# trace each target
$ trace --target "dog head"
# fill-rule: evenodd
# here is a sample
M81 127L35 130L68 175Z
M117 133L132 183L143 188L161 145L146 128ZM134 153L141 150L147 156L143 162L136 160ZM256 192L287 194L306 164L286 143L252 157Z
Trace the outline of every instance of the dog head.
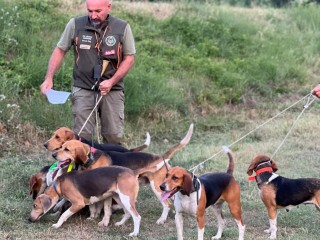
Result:
M267 167L271 167L275 173L278 169L278 168L275 162L269 156L265 155L259 155L254 158L253 159L249 167L248 168L247 173L250 177L253 173L253 171L257 171L259 167L260 166Z
M76 140L71 140L66 142L65 142L60 149L53 153L52 156L59 161L58 167L61 168L65 166L70 164L72 161L80 165L84 164L89 158L90 150L90 146L81 142L82 141Z
M47 149L51 151L55 151L61 148L62 145L66 142L70 140L75 139L75 134L71 129L64 127L57 129L53 134L52 136L44 145Z
M34 200L31 212L29 218L28 217L29 222L34 222L41 218L44 214L48 212L54 205L53 201L50 197L50 196L45 194L41 194Z
M187 195L189 196L193 188L193 182L191 174L185 169L181 167L172 167L168 172L164 181L160 186L160 188L163 192L162 197L162 201L164 201L169 198L173 196L176 192L181 191L182 191Z

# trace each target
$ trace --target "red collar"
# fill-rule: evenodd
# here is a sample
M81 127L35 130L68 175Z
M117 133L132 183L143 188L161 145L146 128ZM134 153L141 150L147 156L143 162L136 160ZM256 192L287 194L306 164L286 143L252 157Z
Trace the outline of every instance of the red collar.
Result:
M254 176L251 176L247 179L250 181L252 181L256 179L256 176L257 176L262 173L265 172L273 172L273 169L270 167L264 167L266 168L262 168L256 171L256 175Z

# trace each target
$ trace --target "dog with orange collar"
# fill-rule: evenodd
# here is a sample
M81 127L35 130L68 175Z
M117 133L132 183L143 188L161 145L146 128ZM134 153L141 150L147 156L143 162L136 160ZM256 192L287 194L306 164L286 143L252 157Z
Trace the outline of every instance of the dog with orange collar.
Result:
M252 161L246 173L250 176L249 180L256 180L260 193L260 197L266 208L268 213L270 226L265 232L270 234L270 239L276 239L277 227L277 209L282 208L287 208L291 206L297 206L300 204L314 204L320 212L320 179L314 178L307 178L291 179L280 176L275 173L278 169L276 163L268 155L257 155ZM256 176L251 176L255 172Z

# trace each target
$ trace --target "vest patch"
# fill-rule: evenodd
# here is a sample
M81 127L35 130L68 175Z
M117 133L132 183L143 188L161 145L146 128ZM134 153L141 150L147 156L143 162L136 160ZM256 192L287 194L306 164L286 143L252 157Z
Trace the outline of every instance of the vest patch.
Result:
M104 56L106 56L115 55L116 53L116 51L114 50L108 50L104 52Z
M92 36L88 35L83 35L82 38L82 42L87 43L91 43L92 41Z
M105 40L106 45L109 46L114 46L116 44L116 40L114 36L108 36Z
M80 44L79 48L82 49L86 49L88 50L92 47L90 45L82 44Z

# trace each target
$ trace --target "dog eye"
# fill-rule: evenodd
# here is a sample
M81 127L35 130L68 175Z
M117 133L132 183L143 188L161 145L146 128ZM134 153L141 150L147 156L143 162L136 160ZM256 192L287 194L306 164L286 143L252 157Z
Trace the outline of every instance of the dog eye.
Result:
M178 178L176 176L172 176L172 180L176 181Z
M34 203L33 208L36 208L38 206L35 204Z
M55 137L58 141L60 138L60 137L56 135Z
M169 174L168 176L168 172L165 177L168 178Z
M69 152L69 149L67 148L63 149L67 152Z

